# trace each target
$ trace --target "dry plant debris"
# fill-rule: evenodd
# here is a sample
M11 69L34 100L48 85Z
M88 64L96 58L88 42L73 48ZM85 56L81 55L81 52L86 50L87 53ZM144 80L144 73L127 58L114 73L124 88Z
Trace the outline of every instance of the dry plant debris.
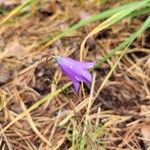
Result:
M127 53L119 63L118 67L94 102L88 105L89 99L92 99L94 94L102 82L112 66L118 58L117 54L105 64L95 70L95 81L93 80L92 86L93 94L86 85L82 85L82 87L77 95L72 92L72 87L70 87L64 92L55 97L52 101L48 101L16 122L0 135L0 150L66 150L71 147L76 150L85 148L95 150L103 149L114 150L142 150L150 149L150 55L150 47L149 43L150 37L150 30L148 30L136 39L128 49ZM71 57L79 60L79 53L80 45L85 37L99 22L90 24L78 30L67 37L58 40L48 47L41 51L39 44L43 42L47 37L65 29L82 19L108 8L121 4L117 1L99 3L97 0L85 1L56 0L52 1L49 0L45 1L41 1L30 10L26 10L5 24L0 29L0 111L0 131L9 123L21 113L47 94L54 91L68 81L67 77L63 75L57 65L46 59L53 55L62 55ZM108 53L116 46L127 38L132 33L138 29L145 17L141 16L132 19L128 18L104 30L98 34L88 39L86 43L86 48L84 54L86 61L94 61ZM0 1L0 5L4 6L6 12L23 2L17 1ZM1 18L6 14L1 13Z

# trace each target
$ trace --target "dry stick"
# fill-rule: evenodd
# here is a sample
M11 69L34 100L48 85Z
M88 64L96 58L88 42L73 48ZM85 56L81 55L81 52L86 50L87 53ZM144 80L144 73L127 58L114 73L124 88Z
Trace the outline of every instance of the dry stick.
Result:
M61 112L61 110L59 110L58 114L55 121L54 125L51 131L50 138L49 136L49 141L52 141L52 139L55 133L58 122L60 118Z
M96 77L96 73L94 73L93 78L92 87L91 88L90 95L88 101L87 111L86 114L85 119L84 130L82 136L83 137L84 137L87 130L87 126L89 118L89 114L92 103L93 96L94 92L95 81Z

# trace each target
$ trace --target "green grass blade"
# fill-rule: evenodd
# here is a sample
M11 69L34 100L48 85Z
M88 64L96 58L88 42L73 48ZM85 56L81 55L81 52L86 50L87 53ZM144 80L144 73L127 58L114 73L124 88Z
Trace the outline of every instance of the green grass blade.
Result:
M127 16L134 11L140 8L145 6L146 4L145 0L144 2L143 0L140 4L139 2L138 4L126 9L127 10L123 10L117 13L116 13L105 21L103 22L95 28L86 36L81 45L80 50L80 60L84 59L83 58L84 47L87 40L89 38L99 32L103 30L104 29L105 29L110 26L121 20Z
M126 40L120 44L108 54L102 58L103 59L98 60L97 64L93 67L95 68L98 67L108 60L109 59L117 52L125 48L126 47L128 47L137 37L138 36L148 28L150 27L150 15L142 25L139 30L134 33Z
M57 34L56 36L52 37L48 37L45 39L39 42L41 43L38 44L43 44L47 43L43 48L47 47L49 45L53 42L59 39L60 38L67 36L67 35L72 33L78 29L84 26L93 22L107 18L115 14L116 13L120 12L120 11L128 9L134 7L138 5L144 4L144 5L148 3L150 0L144 0L146 1L139 2L135 2L127 4L124 5L119 7L110 9L103 12L98 13L100 14L93 15L86 19L80 21L76 24L65 30Z
M107 18L114 14L123 10L126 10L132 8L132 9L136 8L137 10L137 8L142 6L146 4L146 2L147 4L149 0L146 0L146 1L131 3L132 4L127 4L124 6L119 6L121 7L111 9L106 11L102 13L97 14L99 15L92 16L84 20L82 20L77 24L76 24L67 30L59 34L60 37L64 37L63 36L74 31L80 27L95 21Z
M134 17L145 14L150 14L150 6L148 7L146 7L140 10L137 10L130 14L129 16ZM127 15L127 17L128 17L128 16Z
M34 1L36 0L28 0L26 1L22 4L16 8L12 10L9 14L0 21L0 26L10 19L10 18L14 16L24 8L30 4Z

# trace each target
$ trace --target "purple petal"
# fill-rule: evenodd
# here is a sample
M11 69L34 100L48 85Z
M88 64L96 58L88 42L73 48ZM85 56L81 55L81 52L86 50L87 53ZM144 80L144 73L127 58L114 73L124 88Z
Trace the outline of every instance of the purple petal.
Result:
M74 76L73 74L68 68L61 65L60 65L62 70L70 79L71 80L72 80L76 94L78 92L80 84L79 85L79 81L75 78L75 74Z
M77 93L79 89L80 84L78 83L80 82L75 79L72 79L75 91Z
M76 79L80 81L82 81L88 84L89 83L90 83L92 79L91 75L87 69L82 70L84 69L80 70L80 71L79 73L77 68L74 72L75 75L76 73Z
M57 59L58 63L63 65L63 64L67 66L74 67L72 68L76 67L74 68L81 66L83 68L84 67L88 69L93 67L94 66L96 62L80 62L70 58L66 57L57 56Z
M88 84L89 83L90 83L92 79L91 80L91 75L87 69L80 65L73 67L62 65L60 65L69 77L73 77L74 78L78 81L82 81ZM75 64L71 64L72 66Z
M81 65L81 62L71 59L72 58L58 56L57 59L58 63L63 65L70 66L74 67L74 66L79 65ZM72 66L72 65L73 65L73 66Z
M88 69L93 67L96 63L97 62L83 62L82 65L83 63L84 67Z

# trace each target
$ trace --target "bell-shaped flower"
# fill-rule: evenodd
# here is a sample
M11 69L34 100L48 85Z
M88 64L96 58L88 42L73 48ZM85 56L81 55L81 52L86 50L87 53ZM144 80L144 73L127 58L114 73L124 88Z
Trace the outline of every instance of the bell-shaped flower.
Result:
M92 79L91 75L88 69L93 67L94 66L96 62L83 62L77 61L73 59L67 57L57 56L54 58L58 61L57 62L61 68L64 73L71 79L69 80L72 80L74 86L75 92L78 92L80 84L80 82L83 82L87 84L91 83Z

